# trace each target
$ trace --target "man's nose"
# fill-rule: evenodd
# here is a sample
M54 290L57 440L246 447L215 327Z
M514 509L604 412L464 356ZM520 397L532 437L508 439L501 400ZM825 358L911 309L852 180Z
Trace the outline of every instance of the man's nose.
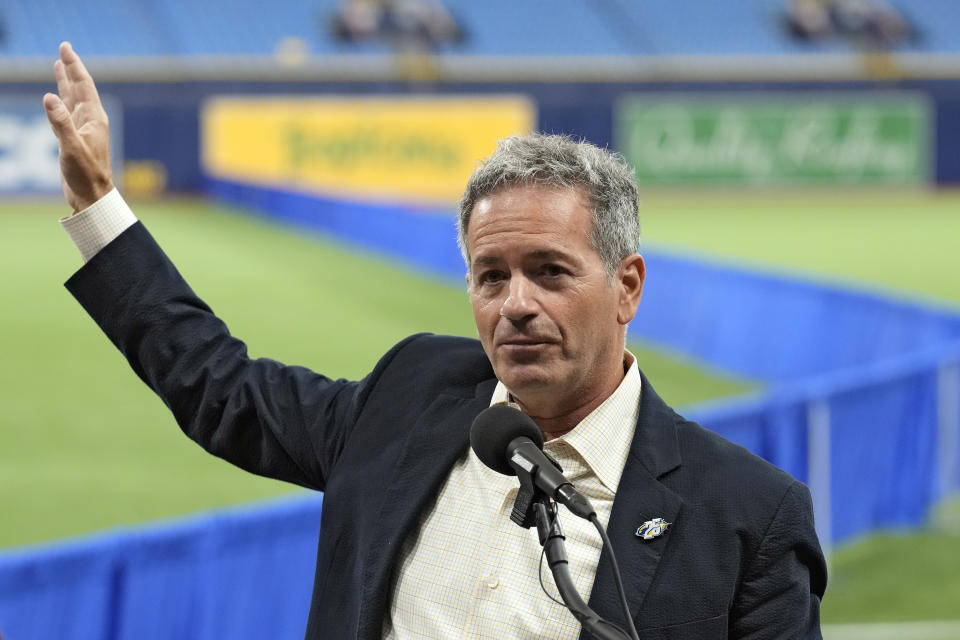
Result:
M515 276L510 279L508 296L502 303L500 315L514 322L518 322L537 314L537 307L534 295L534 285L527 279L521 276Z

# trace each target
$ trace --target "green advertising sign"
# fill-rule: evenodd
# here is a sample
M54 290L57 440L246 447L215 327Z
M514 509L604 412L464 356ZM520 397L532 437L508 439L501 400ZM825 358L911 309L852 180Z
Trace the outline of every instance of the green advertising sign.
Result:
M930 179L929 140L932 119L926 101L918 94L796 94L632 96L619 101L615 115L615 144L636 170L641 185L852 184L918 184Z

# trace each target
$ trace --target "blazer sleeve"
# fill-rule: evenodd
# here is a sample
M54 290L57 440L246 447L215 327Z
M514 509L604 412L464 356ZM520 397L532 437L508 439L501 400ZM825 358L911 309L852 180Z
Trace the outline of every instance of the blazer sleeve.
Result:
M359 382L334 380L301 367L289 366L267 359L249 359L245 344L231 336L225 324L197 297L142 224L137 222L97 254L66 283L67 287L125 357L135 372L169 407L184 432L208 451L250 472L322 490L343 447L370 387L404 342L387 354L370 376Z
M808 488L795 480L785 494L760 543L758 548L743 577L731 610L730 638L769 639L821 639L820 624L820 603L826 587L826 566L814 528L812 504Z

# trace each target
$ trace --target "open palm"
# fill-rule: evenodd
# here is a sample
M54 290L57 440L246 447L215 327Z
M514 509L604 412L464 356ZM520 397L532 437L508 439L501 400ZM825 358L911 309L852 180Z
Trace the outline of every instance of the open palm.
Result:
M61 176L65 198L76 212L88 207L113 189L109 144L109 123L93 80L80 58L67 41L60 45L59 52L60 57L53 66L59 94L48 93L44 95L43 102L48 118L59 143Z

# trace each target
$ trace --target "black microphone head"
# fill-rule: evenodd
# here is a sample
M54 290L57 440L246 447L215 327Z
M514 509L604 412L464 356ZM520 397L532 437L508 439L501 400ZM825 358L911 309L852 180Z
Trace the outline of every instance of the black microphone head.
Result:
M526 437L533 441L539 448L543 447L543 434L530 417L517 409L506 405L497 405L488 408L479 413L473 422L470 434L471 447L478 457L485 465L498 472L507 475L516 475L515 471L508 461L507 448L511 441L518 437Z

